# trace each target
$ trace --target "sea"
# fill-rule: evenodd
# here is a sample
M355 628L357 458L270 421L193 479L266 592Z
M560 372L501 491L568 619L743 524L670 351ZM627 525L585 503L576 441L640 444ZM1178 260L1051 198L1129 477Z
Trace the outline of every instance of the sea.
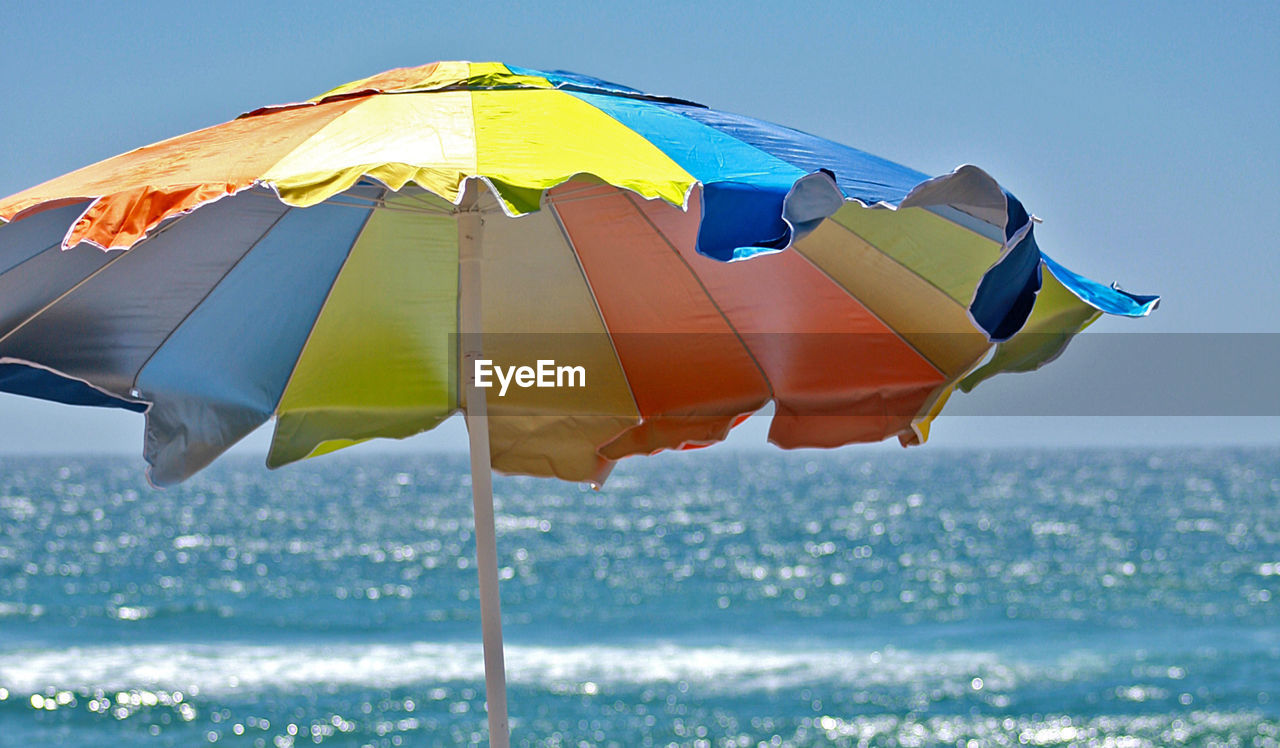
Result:
M494 484L512 745L778 748L785 746L1079 746L1280 746L1280 449L954 450L923 448L907 450L699 451L625 460L601 490L544 479L501 477ZM181 486L149 489L138 460L120 457L0 457L0 746L445 746L485 744L487 737L468 462L463 454L337 454L270 473L256 457L225 457Z

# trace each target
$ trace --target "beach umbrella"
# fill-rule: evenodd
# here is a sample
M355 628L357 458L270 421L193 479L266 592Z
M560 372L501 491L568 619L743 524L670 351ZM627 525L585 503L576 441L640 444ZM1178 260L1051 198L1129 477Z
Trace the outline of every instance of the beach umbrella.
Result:
M988 174L970 165L934 178L861 151L784 127L568 72L543 72L495 63L444 62L390 71L339 87L307 102L262 108L232 121L131 151L0 200L0 390L61 402L132 409L146 414L144 454L154 484L181 482L270 418L276 419L267 465L275 467L377 437L409 437L461 411L469 427L491 742L507 744L491 470L599 483L622 457L713 444L749 415L772 403L771 441L782 447L829 447L896 437L905 445L920 443L949 395L1003 371L1029 371L1056 357L1072 336L1104 313L1143 317L1158 300L1101 285L1065 269L1037 248L1033 217Z

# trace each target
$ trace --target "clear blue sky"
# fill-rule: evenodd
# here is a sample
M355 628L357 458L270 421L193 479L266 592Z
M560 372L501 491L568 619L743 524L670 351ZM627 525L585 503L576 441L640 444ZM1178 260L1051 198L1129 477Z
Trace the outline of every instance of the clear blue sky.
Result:
M1280 332L1280 137L1280 3L882 3L863 7L851 2L437 3L298 3L24 3L7 8L0 62L6 89L0 113L0 194L7 194L115 153L225 120L259 105L299 100L383 69L444 59L499 60L530 67L568 69L769 119L860 147L932 174L972 162L988 170L1046 222L1036 230L1045 250L1087 276L1164 296L1163 306L1147 321L1103 320L1099 332ZM1092 415L1080 418L945 418L934 433L938 445L1280 441L1280 420L1274 417L1154 418ZM0 395L0 452L72 450L140 451L142 418L130 414L79 410ZM1162 381L1162 371L1090 358L1083 346L1021 383L992 382L975 399L1031 386L1051 400L1070 376L1075 398L1050 408L1055 414L1089 410L1087 388L1105 389L1117 374ZM417 449L462 444L455 424L415 442ZM1201 381L1183 376L1176 387L1221 387L1210 367ZM1241 348L1272 336L1239 337ZM960 408L982 413L982 400ZM762 438L757 427L743 441Z

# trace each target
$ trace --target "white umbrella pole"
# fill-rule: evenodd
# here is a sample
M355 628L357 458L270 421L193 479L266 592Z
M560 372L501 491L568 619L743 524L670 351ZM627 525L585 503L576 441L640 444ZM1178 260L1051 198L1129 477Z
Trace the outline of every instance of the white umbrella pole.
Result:
M469 435L477 564L481 607L487 708L491 748L509 748L509 734L500 607L488 421L486 394L475 385L475 361L482 357L481 254L483 220L479 211L473 208L458 213L459 247L460 328L462 333L463 377L466 384L466 419Z

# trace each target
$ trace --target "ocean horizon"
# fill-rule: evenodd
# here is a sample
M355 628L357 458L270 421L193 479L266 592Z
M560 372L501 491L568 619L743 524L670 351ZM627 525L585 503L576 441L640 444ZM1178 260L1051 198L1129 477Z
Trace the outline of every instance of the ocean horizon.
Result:
M715 450L623 461L601 491L551 480L498 476L495 499L513 746L1054 746L1280 746L1280 447L933 449L780 452ZM468 464L463 453L334 455L268 473L256 455L229 455L185 483L162 491L147 486L138 458L97 455L0 456L0 745L444 746L482 743L486 730Z

